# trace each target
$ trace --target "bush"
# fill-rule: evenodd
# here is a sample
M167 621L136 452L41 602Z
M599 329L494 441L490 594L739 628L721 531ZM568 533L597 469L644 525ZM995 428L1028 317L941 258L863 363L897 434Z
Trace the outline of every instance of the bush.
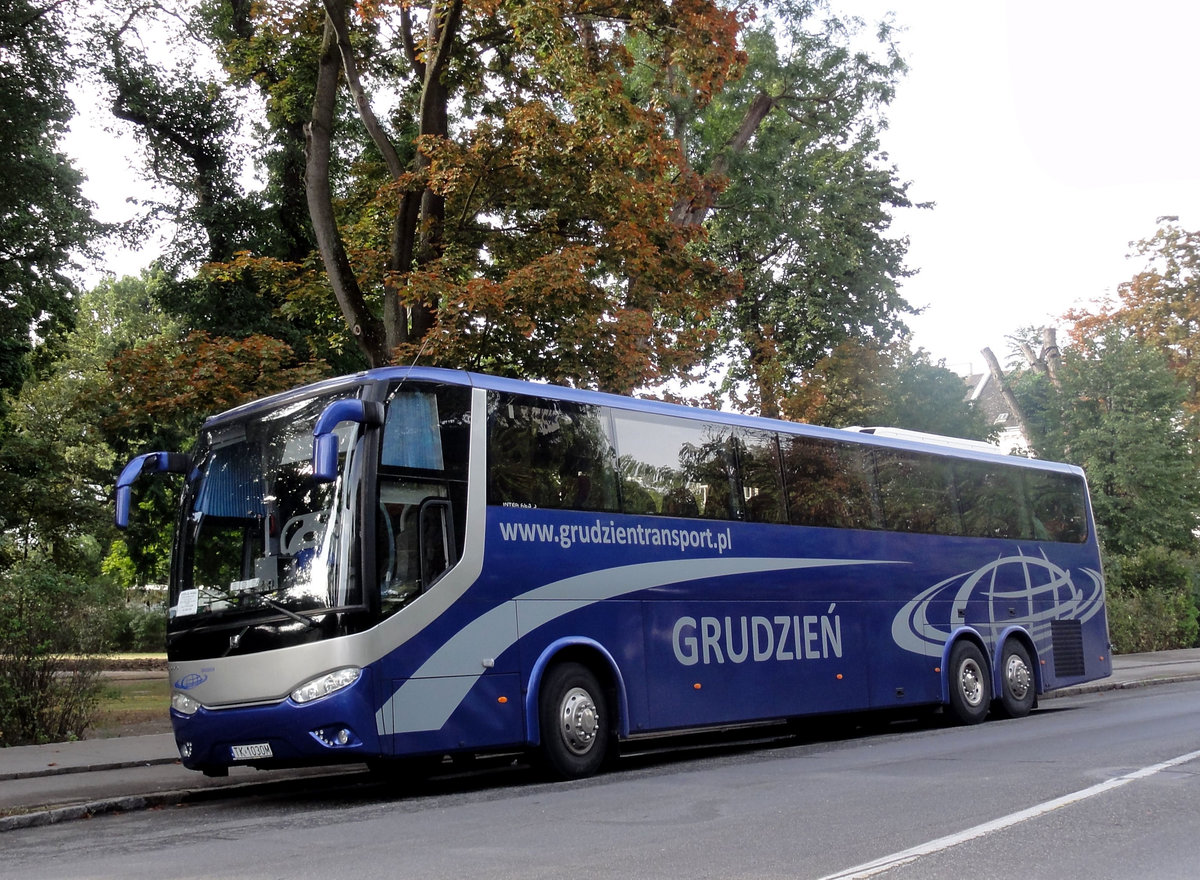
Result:
M1153 545L1130 555L1113 555L1105 559L1107 605L1110 635L1115 653L1132 653L1192 647L1196 645L1200 629L1197 619L1197 586L1200 582L1197 560L1187 554Z
M76 578L61 574L47 563L23 561L0 575L0 746L52 742L81 737L93 719L103 687L99 674L106 627L100 624L113 599L105 589L86 586Z
M127 603L113 609L110 613L108 623L108 642L111 650L122 652L142 652L161 653L165 650L167 617L167 610L161 605L152 605Z

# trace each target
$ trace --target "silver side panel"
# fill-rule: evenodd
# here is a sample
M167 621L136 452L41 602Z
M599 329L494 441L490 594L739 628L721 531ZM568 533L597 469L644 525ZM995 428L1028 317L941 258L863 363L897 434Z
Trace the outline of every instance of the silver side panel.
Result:
M433 588L399 612L367 632L278 650L223 658L170 663L169 673L172 684L190 676L194 685L187 690L190 697L211 708L279 702L296 687L314 677L343 666L366 667L408 641L449 608L475 583L482 570L486 513L486 446L487 406L485 390L472 389L470 459L466 524L462 558Z

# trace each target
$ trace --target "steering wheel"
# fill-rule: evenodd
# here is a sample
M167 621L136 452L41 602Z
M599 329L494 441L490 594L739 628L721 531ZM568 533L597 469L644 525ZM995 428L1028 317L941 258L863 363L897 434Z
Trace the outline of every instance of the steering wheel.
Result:
M305 549L316 548L322 531L322 525L323 511L316 511L291 517L285 524L281 532L284 555L293 556Z

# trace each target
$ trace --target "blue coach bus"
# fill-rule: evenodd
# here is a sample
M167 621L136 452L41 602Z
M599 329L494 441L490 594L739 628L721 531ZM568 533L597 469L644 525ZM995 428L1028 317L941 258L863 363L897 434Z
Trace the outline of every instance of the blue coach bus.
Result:
M205 422L194 455L152 452L130 461L117 482L117 523L128 523L133 483L142 475L177 472L186 476L173 553L167 645L175 736L185 766L220 776L234 763L264 767L528 749L564 778L594 774L625 740L653 734L875 709L941 707L963 723L1028 714L1044 691L1105 676L1112 672L1099 552L1083 473L1075 467L852 431L829 429L447 370L386 368L308 386L233 409Z

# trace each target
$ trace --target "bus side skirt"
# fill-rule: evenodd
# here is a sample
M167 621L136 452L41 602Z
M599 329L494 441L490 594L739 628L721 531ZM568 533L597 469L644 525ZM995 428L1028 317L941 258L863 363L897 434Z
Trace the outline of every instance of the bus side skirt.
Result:
M527 743L532 746L540 746L539 699L540 686L546 670L565 650L581 648L593 653L606 663L616 688L619 721L618 736L623 739L629 737L629 716L627 692L624 680L616 661L608 650L592 639L581 637L564 637L553 642L546 647L533 665L525 694L525 718Z

